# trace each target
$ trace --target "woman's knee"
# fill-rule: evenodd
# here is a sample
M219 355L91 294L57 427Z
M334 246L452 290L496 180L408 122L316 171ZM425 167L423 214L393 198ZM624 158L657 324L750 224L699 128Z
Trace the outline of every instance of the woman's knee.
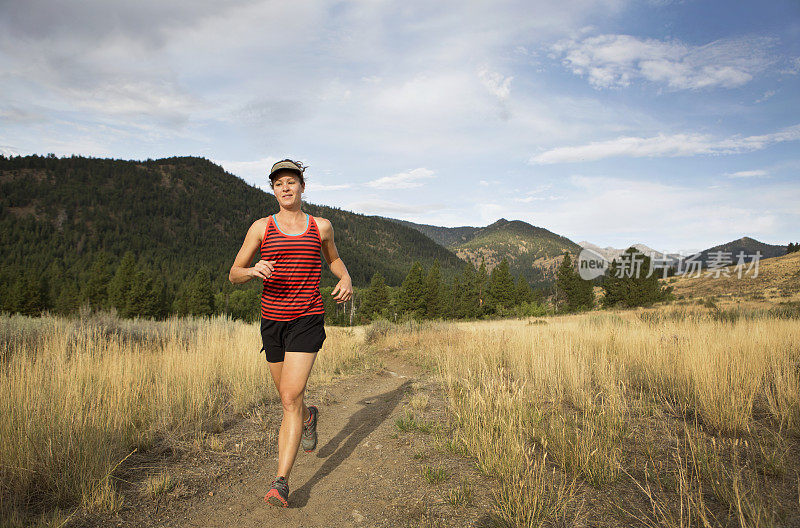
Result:
M301 405L303 392L302 390L298 390L294 387L280 387L279 392L283 407L287 410L294 410Z

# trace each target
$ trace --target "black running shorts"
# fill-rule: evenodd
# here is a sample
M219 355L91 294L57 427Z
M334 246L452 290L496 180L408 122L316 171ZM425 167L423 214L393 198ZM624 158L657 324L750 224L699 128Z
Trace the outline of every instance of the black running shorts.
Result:
M326 337L324 326L324 314L314 314L304 316L288 321L277 321L261 318L261 332L263 346L261 350L266 352L267 361L271 363L282 362L286 351L314 353L319 351Z

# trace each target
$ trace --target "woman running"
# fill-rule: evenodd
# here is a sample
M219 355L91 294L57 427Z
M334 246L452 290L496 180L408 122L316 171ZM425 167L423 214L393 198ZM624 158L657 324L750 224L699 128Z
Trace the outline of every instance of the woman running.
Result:
M256 220L250 228L230 270L229 280L236 285L257 278L264 280L261 301L261 328L262 342L272 377L281 399L283 412L278 441L279 453L277 475L264 499L275 506L288 507L288 479L300 445L309 453L317 447L316 429L319 411L316 406L305 406L304 395L307 381L318 351L326 338L324 327L324 308L319 289L321 274L320 249L333 273L340 279L331 293L338 304L352 298L352 282L344 263L339 256L334 241L333 227L328 220L306 214L301 209L301 197L305 188L303 164L287 159L274 164L269 175L270 185L281 209L278 213ZM259 250L261 259L252 267L247 267Z

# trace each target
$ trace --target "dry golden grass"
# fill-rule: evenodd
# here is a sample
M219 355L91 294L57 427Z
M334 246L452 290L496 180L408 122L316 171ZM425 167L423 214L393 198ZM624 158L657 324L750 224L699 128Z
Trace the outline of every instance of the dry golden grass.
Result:
M715 312L666 307L658 311L606 312L523 321L406 325L383 333L381 345L400 349L418 360L433 361L447 391L454 421L447 448L468 453L484 473L500 479L495 499L495 521L504 526L571 525L583 518L586 500L606 526L781 526L800 521L800 464L786 455L800 448L800 326L795 319L780 319L761 312L751 317L741 314L731 321L719 320Z
M496 478L493 513L497 525L519 527L583 524L585 516L604 526L787 526L800 523L800 388L800 330L792 311L725 312L693 306L671 306L655 309L493 322L382 324L356 329L325 328L329 336L308 384L321 384L377 361L369 347L391 347L438 374L448 396L452 424L428 423L418 416L431 404L424 392L415 393L397 427L434 434L434 443L455 454L471 456L482 473ZM224 416L238 412L267 427L255 404L277 398L260 346L258 327L224 319L173 319L165 322L123 321L97 314L83 319L0 317L0 510L7 525L57 525L78 505L92 512L111 513L121 506L121 497L114 488L113 471L132 451L166 443L179 446L200 442L203 449L227 449L219 438ZM163 494L172 484L166 476L155 475L145 486L147 494ZM435 482L448 477L432 465L426 477Z
M144 482L143 489L144 493L152 499L155 499L170 492L175 487L176 483L169 473L162 471L151 476Z
M225 448L217 435L227 414L244 412L257 403L278 399L261 347L258 325L218 318L206 319L171 319L165 322L119 320L109 315L97 314L77 319L0 316L0 516L10 525L19 525L26 516L82 506L88 511L113 512L122 504L110 477L115 467L134 450L145 450L156 444L189 445L194 441L204 442L214 451ZM325 383L342 373L362 368L375 360L360 346L364 338L359 331L327 327L328 338L312 372L309 386Z

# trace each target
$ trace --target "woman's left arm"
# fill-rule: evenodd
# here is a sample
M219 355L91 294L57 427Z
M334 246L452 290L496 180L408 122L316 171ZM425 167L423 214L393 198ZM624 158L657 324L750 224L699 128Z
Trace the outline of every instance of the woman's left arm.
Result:
M315 217L318 222L323 254L329 266L332 273L340 279L334 288L331 293L338 304L352 299L352 281L344 263L339 256L334 240L334 233L332 225L327 219Z

